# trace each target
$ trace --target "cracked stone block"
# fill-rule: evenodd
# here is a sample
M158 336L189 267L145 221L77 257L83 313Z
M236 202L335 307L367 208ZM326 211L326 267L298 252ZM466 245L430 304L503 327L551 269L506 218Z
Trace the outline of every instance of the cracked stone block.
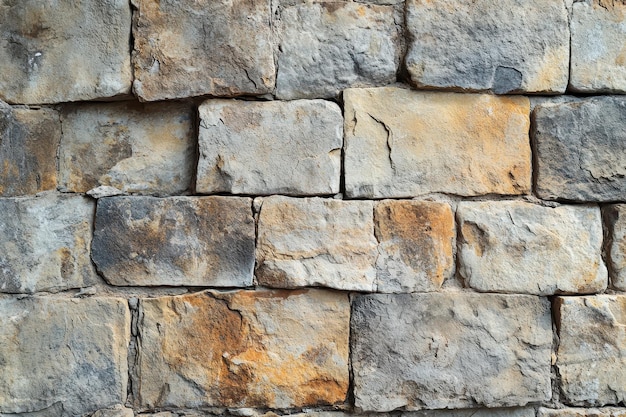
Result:
M126 0L66 0L62 1L40 0L0 0L0 99L12 103L32 104L90 100L129 94L132 78L129 45L131 18L130 3Z
M227 100L208 100L200 106L199 159L197 172L196 191L200 193L213 193L222 192L253 195L282 194L297 195L335 194L339 192L341 169L341 149L343 142L343 120L341 109L334 103L322 100L301 100L286 102L251 102Z
M140 304L140 323L139 336L141 343L138 372L140 382L138 404L149 409L168 407L193 408L207 406L282 408L328 405L345 402L349 381L348 358L350 303L347 294L320 290L276 291L259 290L222 293L210 292L142 300Z
M144 197L113 197L98 199L92 254L92 258L98 270L110 284L121 286L180 286L184 285L197 286L237 287L253 285L255 226L249 198L217 197L174 197L166 198Z
M149 101L207 95L222 96L255 95L269 93L273 90L275 82L274 50L271 27L271 9L269 0L235 0L203 1L191 0L131 0L136 9L133 19L133 29L134 43L133 60L135 79L132 87L140 100Z
M540 407L537 412L537 417L626 417L626 408L609 407L603 408L573 408L551 409Z
M546 207L519 201L494 201L490 202L461 202L456 210L459 223L459 273L469 287L487 292L523 293L540 295L587 293L602 292L607 286L607 270L602 259L603 230L600 209L596 206L572 206Z
M292 288L308 286L321 286L345 290L364 291L375 291L377 244L374 233L373 212L373 201L345 201L332 199L310 198L303 199L274 196L263 199L259 220L256 257L257 261L256 277L259 285L282 288Z
M196 156L195 122L190 105L181 103L140 104L129 102L125 103L106 103L73 105L65 107L62 112L63 135L60 148L59 189L65 192L86 192L94 188L104 186L117 189L119 193L162 195L180 194L189 189L191 185Z
M617 204L608 206L603 208L603 214L605 221L606 232L605 241L605 248L611 281L611 286L617 290L626 291L626 205L622 204Z
M381 294L361 295L354 297L351 324L351 360L353 373L355 404L358 410L384 412L401 408L409 410L478 407L499 407L522 406L530 402L546 401L551 398L551 362L552 328L550 306L548 300L533 296L465 293L430 293L426 294Z
M50 108L32 109L17 107L12 107L0 101L0 196L6 197L24 195L31 195L44 191L55 190L57 186L57 160L56 156L61 136L61 126L58 113Z
M565 404L576 406L598 406L623 404L626 397L626 296L616 295L600 295L580 297L558 297L555 302L555 314L560 341L558 346L556 363L560 377L562 400Z
M529 100L524 97L500 97L488 95L421 92L389 87L366 89L349 89L344 92L345 112L344 139L346 195L351 198L403 198L439 192L467 196L490 194L514 195L528 193L531 188L531 151L529 143Z
M621 201L626 199L626 130L623 125L626 118L626 97L607 96L590 98L576 102L537 106L534 111L534 135L537 183L536 192L539 197L544 199L595 202Z
M48 193L42 196L19 198L0 198L0 285L0 292L11 293L30 293L43 291L54 292L89 286L99 281L90 259L91 233L93 226L94 202L81 196L64 196Z
M24 413L19 415L38 417L55 416L77 416L126 401L128 372L127 359L127 350L130 337L130 315L126 300L115 298L68 298L31 297L20 299L0 298L0 361L2 368L0 375L0 415Z
M468 91L481 91L490 90L497 94L528 92L535 93L564 93L568 82L570 37L567 8L564 0L548 0L535 2L476 0L464 0L453 2L438 0L407 0L406 19L410 40L406 60L406 67L412 84L420 88L441 88Z
M281 99L334 97L347 87L361 87L390 84L396 80L396 73L400 62L402 13L399 8L386 5L372 5L349 2L305 2L283 8L277 25L279 34L278 67L276 86L276 96Z

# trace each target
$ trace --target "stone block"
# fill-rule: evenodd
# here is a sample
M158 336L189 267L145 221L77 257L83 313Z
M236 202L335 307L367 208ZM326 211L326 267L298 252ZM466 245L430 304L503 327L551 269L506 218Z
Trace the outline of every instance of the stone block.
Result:
M603 215L605 222L606 231L605 236L605 250L611 281L611 286L617 290L626 291L626 205L622 204L616 204L607 206L603 208Z
M408 412L403 412L400 417L535 417L535 410L531 407L522 407L518 408L489 408L446 410L432 410Z
M551 409L540 407L537 412L537 417L626 417L626 408L617 408L613 407L599 408L573 408Z

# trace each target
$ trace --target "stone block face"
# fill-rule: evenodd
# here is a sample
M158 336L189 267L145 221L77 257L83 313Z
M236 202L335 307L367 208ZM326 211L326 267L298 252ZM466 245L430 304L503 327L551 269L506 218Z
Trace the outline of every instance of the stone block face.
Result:
M349 89L344 92L345 110L345 180L347 197L363 198L408 197L437 192L469 196L488 194L524 194L530 190L531 174L531 154L529 142L529 100L523 97L497 97L486 95L420 92L396 88L387 87L374 89Z
M107 281L113 285L149 286L153 285L176 286L186 285L227 287L248 286L252 284L253 277L255 228L250 199L230 197L174 197L163 199L151 197L112 197L98 200L92 255L97 268Z
M535 417L535 410L531 407L521 407L519 408L482 408L478 409L474 408L470 409L444 410L432 410L408 412L403 412L400 417Z
M24 413L33 412L33 416L76 416L125 401L127 389L127 351L130 335L130 317L126 300L114 298L59 299L45 298L8 299L3 297L0 301L0 362L3 370L0 374L0 413Z
M569 35L568 14L564 0L550 0L529 3L510 0L495 2L488 0L463 0L452 3L439 0L408 0L406 20L411 39L406 59L406 66L412 83L418 87L456 89L466 91L477 91L490 90L497 94L525 92L541 92L564 93L568 82L569 58Z
M537 417L626 417L626 408L617 408L613 407L599 408L573 408L551 409L540 407L537 412Z
M624 42L626 35L626 3L621 0L588 0L573 3L571 26L571 67L570 86L574 91L589 92L609 92L626 93L626 49Z
M370 291L375 290L377 243L374 235L373 214L373 203L369 201L345 201L330 199L312 198L300 199L277 196L263 199L259 220L256 258L257 262L256 277L260 285L282 288L292 288L306 286L322 286L345 290Z
M55 292L75 288L79 288L95 284L98 280L90 259L90 248L93 223L94 203L86 198L78 196L60 196L53 194L48 194L38 197L14 198L0 198L0 285L0 292L11 293L31 293L41 291Z
M124 193L163 195L181 193L190 188L196 156L196 144L192 111L190 105L174 103L146 104L126 103L100 103L65 107L62 113L63 133L60 150L60 190L66 192L86 192L98 186L113 187Z
M278 69L276 85L276 96L281 99L335 97L346 87L362 87L388 84L395 81L400 59L402 14L399 8L386 5L371 5L349 2L307 2L283 8L278 25L280 41L278 56Z
M131 11L128 1L122 0L101 1L97 0L67 0L59 2L32 0L18 1L0 0L0 99L12 103L38 104L97 99L130 93L132 79L129 46Z
M376 288L378 292L422 292L439 290L445 279L451 278L454 273L455 226L453 212L447 203L412 201L400 201L388 200L376 204L374 214L375 234L379 243L376 264L377 273Z
M335 103L321 100L282 102L255 102L216 100L209 100L200 106L199 158L196 191L202 193L226 192L236 194L283 194L300 195L335 194L339 192L341 165L341 149L343 141L343 120L340 108Z
M270 21L271 13L269 0L237 0L231 1L163 0L156 2L149 0L132 0L133 5L138 9L133 18L133 31L134 41L133 62L135 78L133 89L141 100L149 101L205 95L226 96L269 93L274 89L275 72Z
M617 201L626 199L626 131L623 127L626 119L626 97L611 96L591 98L577 102L536 106L534 113L534 130L535 152L537 164L537 194L540 198L579 201Z
M459 251L459 272L468 286L480 291L548 295L559 293L590 293L603 291L607 286L607 270L601 258L603 235L600 209L596 206L561 206L553 208L517 201L496 201L492 202L461 202L456 210L460 230Z
M607 256L607 261L609 268L612 287L622 291L626 291L626 205L622 204L616 204L603 208L603 214L605 221L606 232L605 249Z
M0 196L13 196L35 194L39 192L57 189L57 164L56 157L61 135L61 126L57 112L51 109L44 109L32 110L24 108L12 107L0 101Z
M142 300L140 308L140 338L142 347L139 359L139 402L142 407L193 407L210 406L288 408L339 403L345 400L348 387L348 347L350 306L347 294L317 290L303 291L261 291L206 293Z
M547 300L532 296L464 293L432 293L428 294L381 294L357 296L353 301L351 354L356 408L366 411L388 411L403 407L407 410L475 407L480 405L488 407L518 406L550 399L551 348L552 338L550 307Z

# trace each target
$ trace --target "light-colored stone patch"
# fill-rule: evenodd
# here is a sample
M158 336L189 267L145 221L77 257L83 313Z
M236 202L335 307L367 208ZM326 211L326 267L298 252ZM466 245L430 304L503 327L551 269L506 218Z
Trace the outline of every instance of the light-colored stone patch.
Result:
M537 417L626 417L626 408L617 408L613 407L599 408L573 408L551 409L540 407L537 412Z
M535 417L535 410L531 407L523 407L519 408L489 408L446 410L434 410L410 412L403 412L400 417Z
M105 409L99 410L92 414L91 417L134 417L134 413L131 408L127 408L121 405L117 405L117 406Z

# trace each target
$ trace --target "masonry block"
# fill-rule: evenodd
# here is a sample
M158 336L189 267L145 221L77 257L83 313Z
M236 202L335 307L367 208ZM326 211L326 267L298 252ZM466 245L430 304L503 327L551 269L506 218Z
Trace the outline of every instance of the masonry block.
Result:
M626 408L607 407L603 408L571 408L551 409L540 407L537 412L537 417L622 417L626 416Z

